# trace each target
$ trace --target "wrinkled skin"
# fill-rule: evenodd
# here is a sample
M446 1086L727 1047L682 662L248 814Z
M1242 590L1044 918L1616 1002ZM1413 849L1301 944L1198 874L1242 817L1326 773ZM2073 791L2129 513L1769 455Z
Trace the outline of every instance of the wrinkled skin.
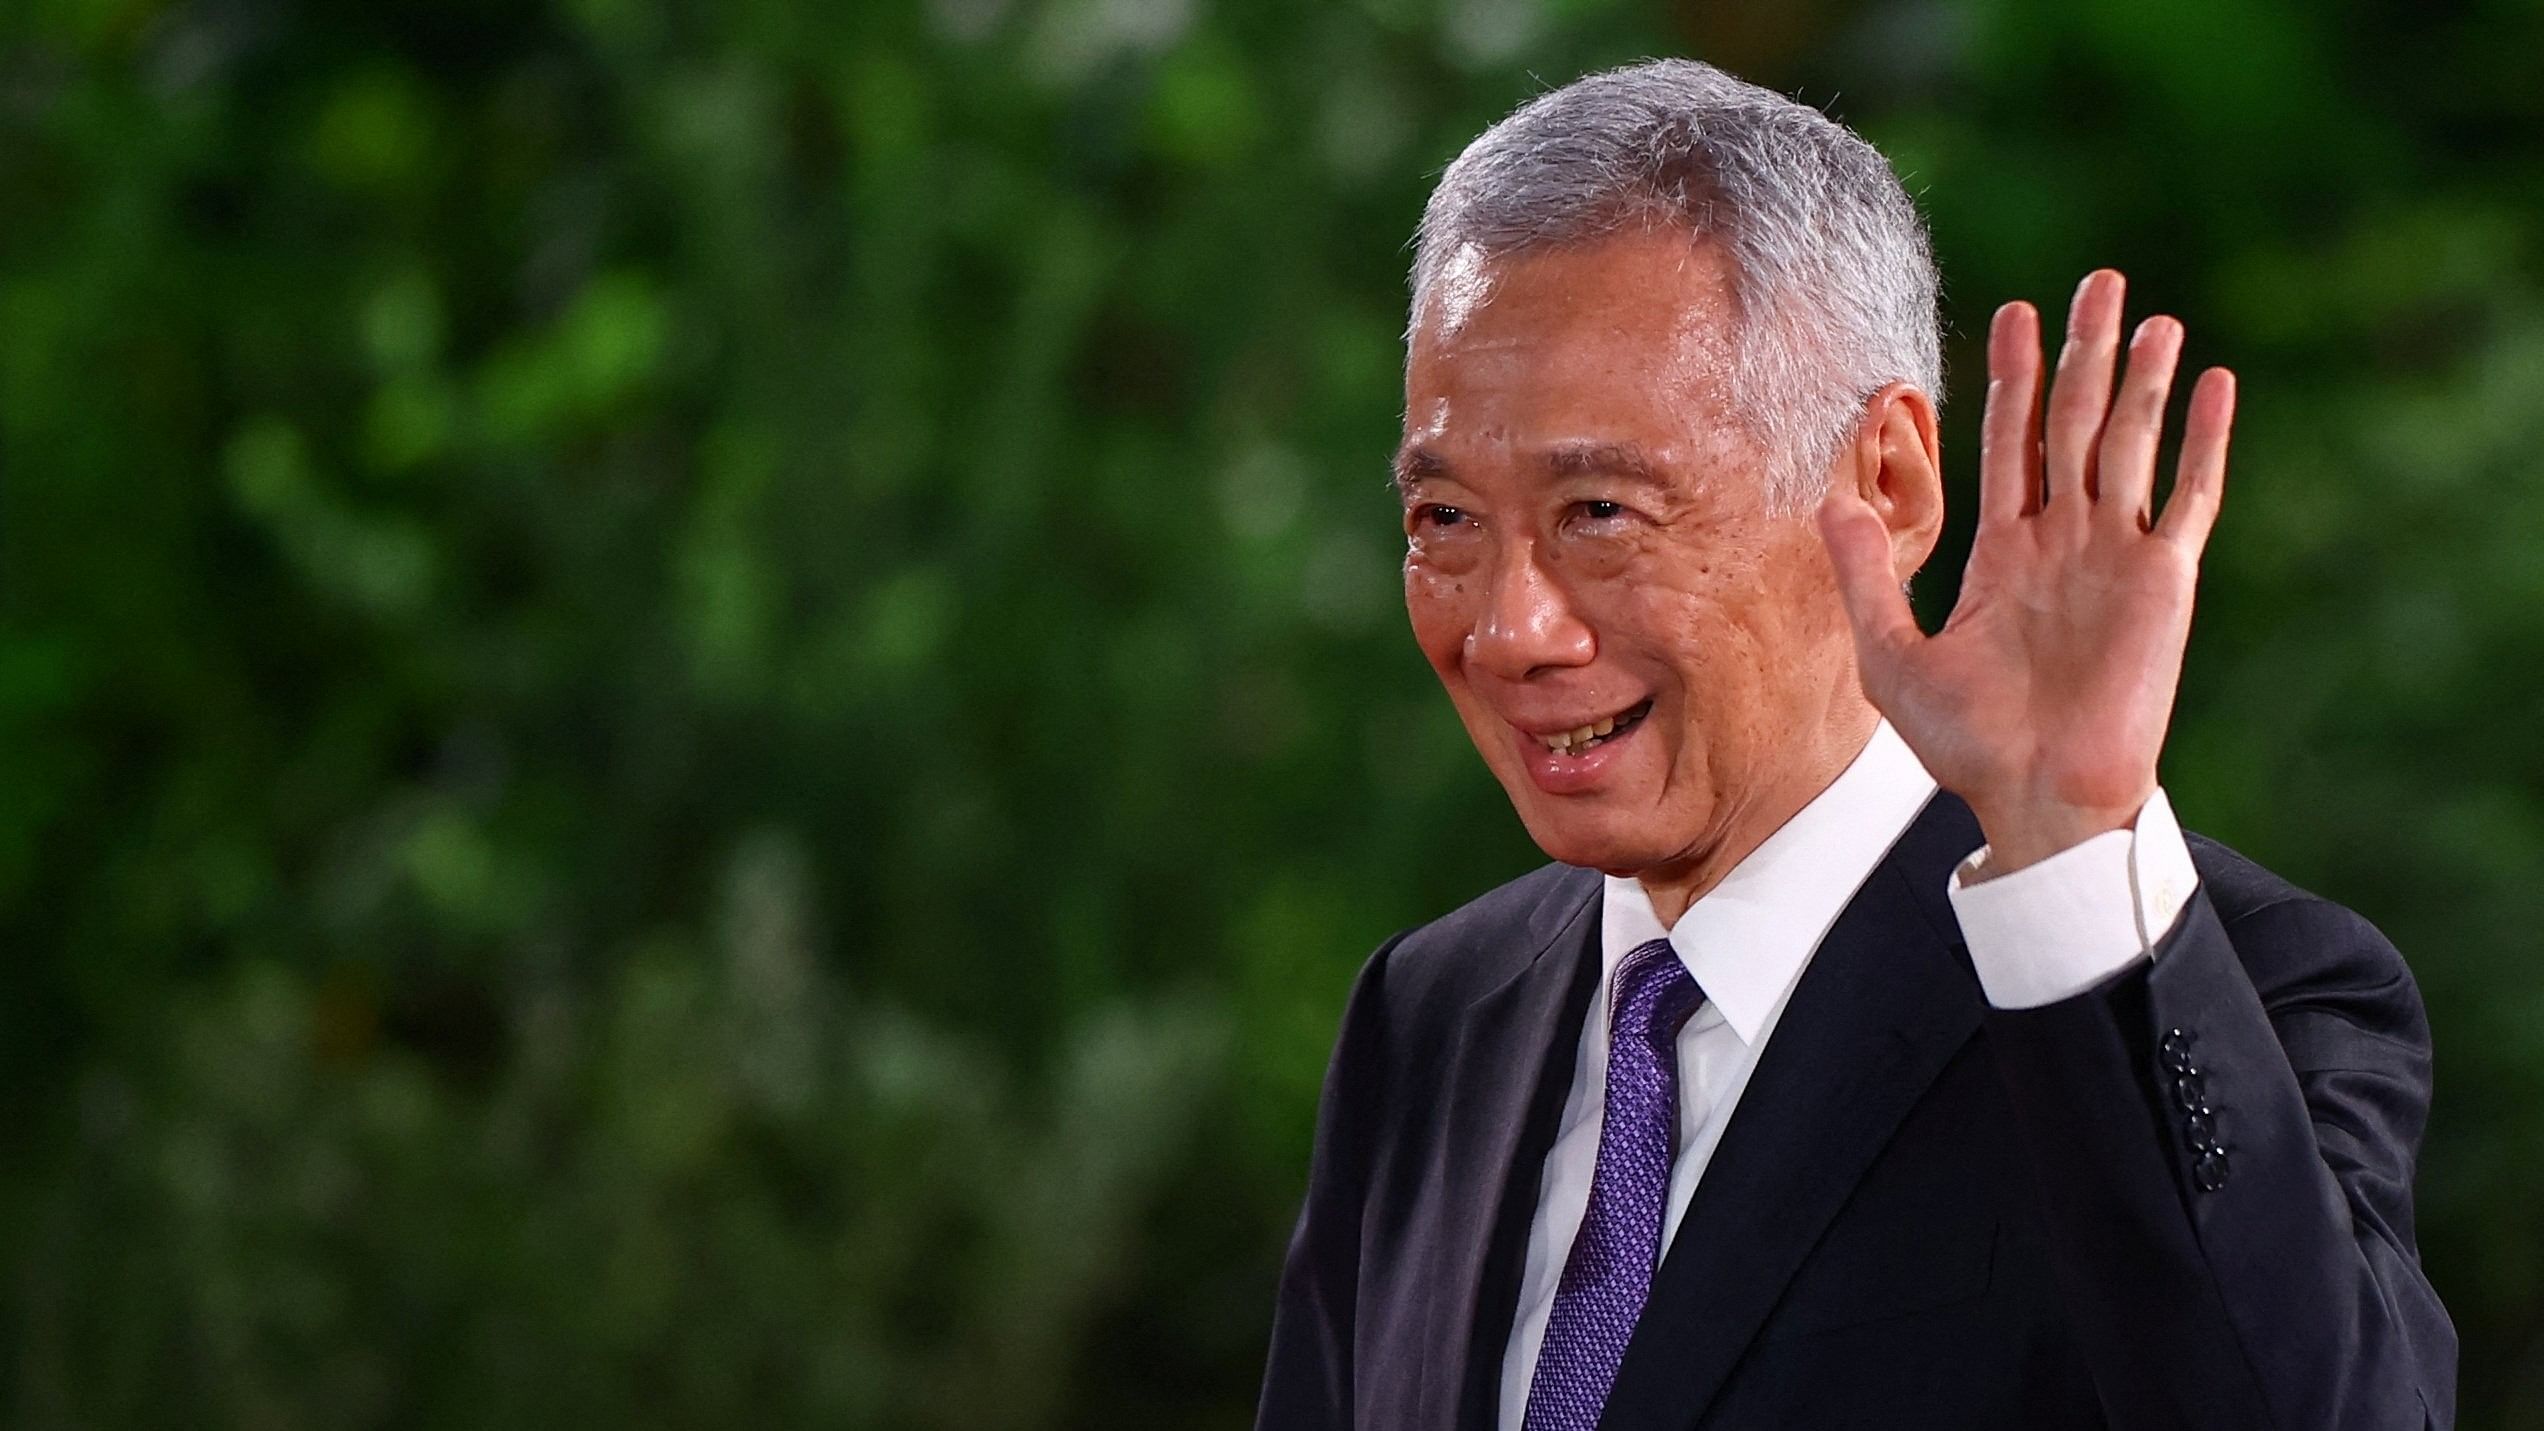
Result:
M2185 337L2178 320L2157 315L2136 327L2116 395L2125 286L2121 274L2103 269L2080 283L2044 412L2037 312L2027 303L2005 304L1992 323L1977 532L1956 607L1939 632L1925 636L1893 582L1895 548L1882 512L1836 483L1817 514L1845 596L1867 690L1941 784L1969 801L1990 841L1989 875L2021 867L2130 821L2156 788L2156 767L2182 669L2200 557L2221 507L2236 390L2228 369L2206 370L2191 391L2174 485L2158 516L2152 490L2164 409Z
M2180 325L2151 319L2117 405L2109 395L2120 303L2116 273L2087 280L2043 435L2035 316L2019 303L2001 312L1994 341L1981 534L1960 610L1935 638L1918 633L1898 586L1931 555L1943 513L1932 401L1905 383L1873 393L1832 463L1818 513L1772 510L1760 440L1732 408L1726 382L1736 313L1725 258L1710 246L1665 228L1458 267L1417 313L1408 361L1406 435L1396 463L1406 530L1405 595L1415 638L1533 838L1553 859L1640 878L1668 923L1835 777L1885 713L1942 782L1978 809L2002 871L2132 819L2149 792L2187 628L2190 580L2222 477L2226 391L2195 395L2182 490L2162 525L2145 521L2155 442ZM1649 716L1586 754L1549 752L1544 736L1642 710ZM2193 471L2214 452L2215 483Z
M1494 262L1488 292L1426 306L1410 346L1406 438L1397 464L1408 538L1404 588L1413 631L1477 746L1541 849L1564 862L1642 877L1669 919L1830 781L1859 750L1877 718L1858 685L1850 627L1811 517L1770 511L1759 442L1730 410L1726 385L1735 310L1723 256L1675 231L1661 230ZM1910 569L1930 551L1942 509L1930 458L1932 409L1912 394L1880 441L1904 446L1897 475L1875 498L1898 510ZM1530 733L1587 724L1650 699L1651 711L1589 788L1550 792L1530 773Z

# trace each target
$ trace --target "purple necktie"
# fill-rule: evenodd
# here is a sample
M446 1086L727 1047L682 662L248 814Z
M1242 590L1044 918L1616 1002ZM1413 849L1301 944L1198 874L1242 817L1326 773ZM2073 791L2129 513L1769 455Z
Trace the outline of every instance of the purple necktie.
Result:
M1704 997L1667 940L1653 940L1631 950L1616 970L1604 1102L1594 1175L1585 1213L1562 1273L1530 1387L1522 1431L1594 1431L1656 1272L1678 1123L1677 1032Z

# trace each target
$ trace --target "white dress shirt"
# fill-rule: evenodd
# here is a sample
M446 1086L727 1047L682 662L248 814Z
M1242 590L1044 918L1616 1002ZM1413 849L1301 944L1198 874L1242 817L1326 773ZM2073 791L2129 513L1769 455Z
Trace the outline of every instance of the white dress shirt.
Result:
M1584 1027L1561 1122L1543 1168L1501 1380L1500 1426L1519 1431L1561 1271L1585 1212L1596 1159L1609 1042L1608 1015L1616 966L1631 949L1665 936L1707 998L1678 1034L1679 1123L1660 1244L1667 1248L1798 978L1835 919L1933 795L1936 783L1885 720L1844 771L1665 930L1637 880L1606 878L1601 913L1601 978ZM2128 828L2112 831L2010 874L1965 884L1987 852L1975 851L1952 875L1948 891L1986 997L1999 1008L2032 1007L2079 994L2150 953L2196 885L2188 851L2161 790Z

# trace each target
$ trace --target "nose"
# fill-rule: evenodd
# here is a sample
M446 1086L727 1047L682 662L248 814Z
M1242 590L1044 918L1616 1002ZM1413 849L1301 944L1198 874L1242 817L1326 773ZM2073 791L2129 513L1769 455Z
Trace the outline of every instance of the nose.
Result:
M1513 544L1497 565L1487 597L1466 642L1466 659L1497 678L1517 682L1545 669L1588 665L1595 652L1595 639L1589 626L1576 614L1562 585L1535 560L1533 544Z

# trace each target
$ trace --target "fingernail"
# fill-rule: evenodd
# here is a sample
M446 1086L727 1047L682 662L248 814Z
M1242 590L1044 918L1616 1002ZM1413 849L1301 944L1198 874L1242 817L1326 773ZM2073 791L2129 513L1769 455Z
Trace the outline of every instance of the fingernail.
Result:
M2070 306L2068 326L2071 334L2079 332L2083 321L2098 311L2099 286L2108 280L2108 270L2096 270L2085 277L2080 283Z

